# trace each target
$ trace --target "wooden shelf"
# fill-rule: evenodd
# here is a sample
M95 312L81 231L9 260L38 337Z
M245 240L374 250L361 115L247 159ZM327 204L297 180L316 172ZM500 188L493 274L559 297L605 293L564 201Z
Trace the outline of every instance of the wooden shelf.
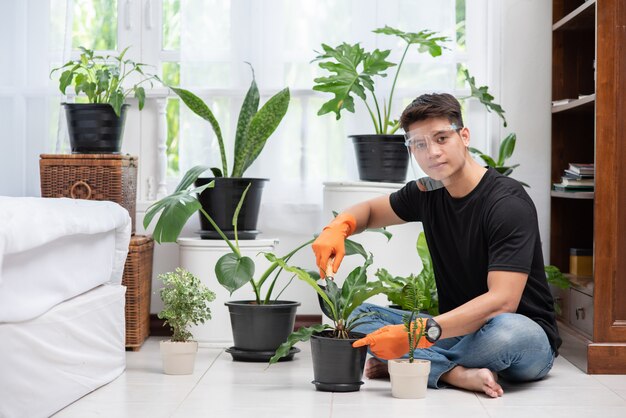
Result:
M566 111L575 112L582 112L593 111L595 107L596 94L595 93L580 99L576 99L568 103L561 105L556 106L552 105L552 113L557 113Z
M551 197L571 199L594 199L594 192L590 191L582 192L567 192L561 191L551 190Z
M595 27L596 14L595 12L596 0L591 0L587 1L555 23L553 25L553 31L589 30L593 30Z

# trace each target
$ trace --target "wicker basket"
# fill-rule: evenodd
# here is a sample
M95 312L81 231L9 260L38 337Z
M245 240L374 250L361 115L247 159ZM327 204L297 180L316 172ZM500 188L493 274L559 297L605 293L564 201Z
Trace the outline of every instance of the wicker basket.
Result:
M96 200L107 200L115 202L128 210L132 223L132 233L135 233L135 216L137 181L137 157L127 155L107 154L41 154L40 169L41 191L42 197L61 197Z
M125 312L126 326L126 347L138 350L149 335L152 268L154 240L146 236L136 235L131 238L129 250L124 269L122 284L127 287Z

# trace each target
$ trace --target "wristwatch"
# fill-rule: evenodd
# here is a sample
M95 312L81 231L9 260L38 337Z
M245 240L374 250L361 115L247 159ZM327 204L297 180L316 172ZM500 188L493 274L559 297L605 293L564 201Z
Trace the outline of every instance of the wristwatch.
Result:
M425 333L425 337L429 342L434 343L439 340L440 336L441 336L442 330L439 324L432 318L428 318L426 324Z

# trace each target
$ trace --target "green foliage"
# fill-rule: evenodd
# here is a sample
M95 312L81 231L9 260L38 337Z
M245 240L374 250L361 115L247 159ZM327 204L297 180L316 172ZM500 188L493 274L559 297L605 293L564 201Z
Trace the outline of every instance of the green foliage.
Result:
M422 262L423 268L421 272L417 275L412 274L406 277L398 276L394 277L385 269L379 269L375 274L378 279L387 286L385 292L389 301L399 306L404 310L411 310L410 305L407 305L406 293L410 289L415 290L419 296L420 300L420 309L427 311L430 315L435 316L439 314L439 304L434 272L430 255L427 245L424 233L420 232L416 246L418 254Z
M416 45L419 53L428 53L434 57L441 55L444 42L450 41L447 37L436 36L435 32L424 30L416 33L404 32L388 26L372 31L376 33L398 37L407 42L400 62L396 64L386 60L391 51L376 49L370 52L365 51L359 43L352 45L345 43L332 47L322 43L323 53L319 52L317 57L312 61L319 61L319 67L333 74L327 76L314 79L315 85L313 90L334 94L333 98L322 105L317 115L334 112L337 120L341 118L341 111L345 110L354 113L354 95L361 99L367 107L375 129L375 134L393 134L399 127L399 121L391 119L391 108L396 83L407 53L412 45ZM377 97L375 93L375 77L387 77L387 70L391 67L397 67L388 100L382 102L382 111ZM369 104L367 91L369 91L375 108L375 113Z
M116 114L120 116L121 108L128 96L132 93L138 99L139 109L143 109L145 102L145 88L141 85L147 82L152 86L152 81L160 79L155 75L144 73L145 64L139 63L123 58L130 47L125 48L118 56L110 55L103 56L95 55L94 51L80 46L81 54L79 60L71 60L62 66L52 70L50 74L63 69L59 81L59 89L65 95L67 87L73 84L76 94L84 93L87 97L89 103L109 103L113 108ZM142 79L128 88L124 87L124 79L135 73L139 74Z
M559 268L553 265L546 265L544 268L546 275L547 280L549 284L557 287L563 289L567 289L571 287L571 283L567 277L561 272Z
M252 81L241 108L238 121L234 149L234 165L230 177L242 177L244 173L255 160L263 149L267 140L276 129L287 112L290 100L290 93L288 87L282 90L272 97L258 110L260 95L254 76L254 72L252 69ZM188 90L169 86L183 101L187 107L197 115L209 122L218 140L222 165L221 169L214 167L210 169L216 177L228 176L227 158L223 139L219 123L204 101Z
M422 321L417 316L423 308L423 304L426 298L417 286L415 282L410 282L402 289L402 305L408 312L402 316L405 329L408 338L409 348L409 362L413 364L414 358L414 350L424 332L424 327Z
M194 338L188 328L192 325L202 324L211 318L211 312L208 304L215 299L215 294L200 282L198 278L184 269L178 268L173 272L169 272L158 276L164 286L159 293L164 305L163 310L158 313L158 318L165 319L164 325L169 325L173 332L172 341L179 342L184 342Z
M351 331L357 326L367 323L367 317L374 313L368 312L351 317L352 312L366 300L375 295L384 292L385 288L383 282L367 282L367 269L372 263L372 257L371 252L365 260L364 264L354 269L346 278L341 288L332 280L326 280L326 287L320 286L317 282L316 278L306 271L297 267L288 265L283 259L278 258L271 254L266 254L267 259L274 263L278 263L284 270L292 273L315 290L325 305L327 315L333 322L333 326L325 325L317 325L307 328L302 328L291 334L287 341L280 346L270 360L271 365L287 354L292 346L299 341L307 341L313 334L326 329L331 330L334 338L343 339L348 339Z

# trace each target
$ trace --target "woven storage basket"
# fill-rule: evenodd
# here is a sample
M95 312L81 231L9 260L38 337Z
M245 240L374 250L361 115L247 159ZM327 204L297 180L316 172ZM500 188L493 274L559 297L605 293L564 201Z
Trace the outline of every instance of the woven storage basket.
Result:
M129 211L132 223L132 233L135 233L135 218L137 179L137 157L127 155L107 154L41 154L40 169L41 191L42 197L61 197L96 200L106 200L116 202Z
M136 235L131 238L129 250L124 269L122 284L127 287L125 312L126 326L126 346L137 351L149 335L152 268L154 240L146 236Z

